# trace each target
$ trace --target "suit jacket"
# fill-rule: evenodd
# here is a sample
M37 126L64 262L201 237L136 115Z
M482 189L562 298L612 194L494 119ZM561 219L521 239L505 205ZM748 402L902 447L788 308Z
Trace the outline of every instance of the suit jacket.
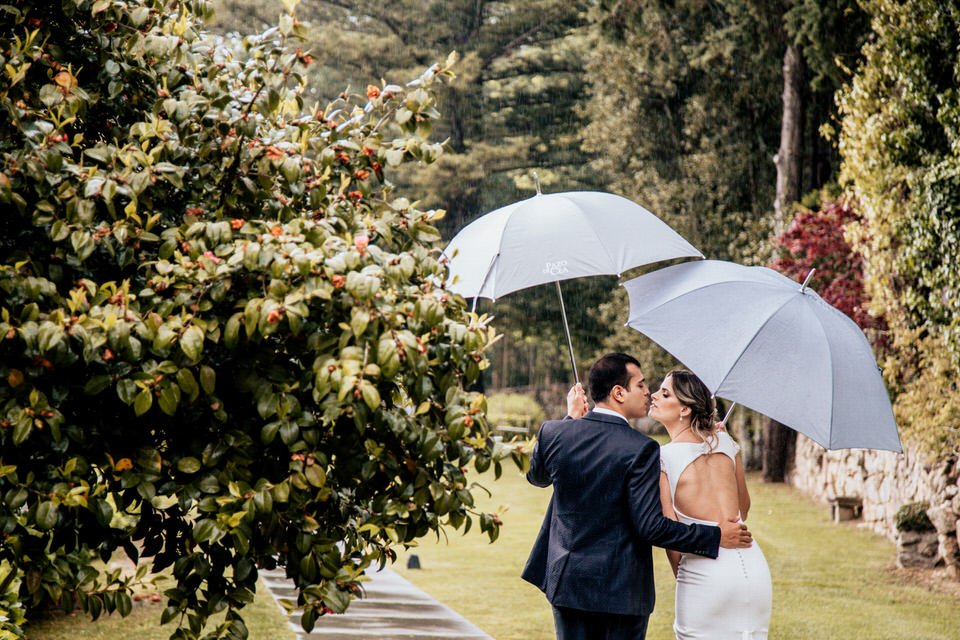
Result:
M544 591L553 606L626 615L648 615L653 609L655 596L651 545L716 558L721 534L719 527L680 524L663 516L659 494L660 452L656 441L632 429L623 419L592 411L580 419L549 420L541 426L526 479L540 488L553 484L554 494L522 577Z

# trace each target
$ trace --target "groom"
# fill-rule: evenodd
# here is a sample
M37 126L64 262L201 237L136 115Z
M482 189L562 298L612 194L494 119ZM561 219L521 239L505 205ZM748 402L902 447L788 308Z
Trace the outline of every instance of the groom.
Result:
M663 516L659 492L660 464L659 444L630 427L626 420L646 416L650 395L638 361L627 354L613 353L602 356L589 370L589 389L597 407L581 418L546 421L540 429L527 476L530 483L542 487L553 485L554 495L522 577L544 591L553 609L558 640L644 638L655 596L651 545L716 558L720 547L733 548L749 546L753 538L744 525L729 521L716 526L684 525ZM582 390L576 386L567 399L585 404Z

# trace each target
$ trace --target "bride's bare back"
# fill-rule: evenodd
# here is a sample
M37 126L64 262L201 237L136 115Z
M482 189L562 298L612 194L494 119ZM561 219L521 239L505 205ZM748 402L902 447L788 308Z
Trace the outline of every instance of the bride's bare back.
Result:
M749 508L749 500L743 475L742 463L739 454L735 461L725 454L717 452L697 457L684 469L677 483L674 498L674 503L677 510L686 515L697 519L716 522L722 522L739 517L746 519Z

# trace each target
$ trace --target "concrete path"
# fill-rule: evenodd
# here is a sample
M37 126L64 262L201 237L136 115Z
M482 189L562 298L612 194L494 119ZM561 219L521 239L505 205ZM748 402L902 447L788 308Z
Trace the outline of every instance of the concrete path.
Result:
M353 601L345 614L320 616L313 631L306 634L300 625L300 610L288 616L288 621L298 640L409 640L413 638L436 640L492 640L490 636L449 608L417 588L388 567L378 572L368 571L369 580L364 583L366 597ZM297 594L292 582L286 579L282 569L260 572L261 579L275 600L282 598L295 602Z

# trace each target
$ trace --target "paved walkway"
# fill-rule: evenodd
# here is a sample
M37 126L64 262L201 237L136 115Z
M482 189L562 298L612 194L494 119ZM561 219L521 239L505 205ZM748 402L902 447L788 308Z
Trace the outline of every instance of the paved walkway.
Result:
M353 601L345 614L323 616L319 618L313 631L306 634L300 625L300 610L288 616L288 621L298 640L409 640L413 638L436 640L491 640L491 637L454 611L417 588L388 567L378 572L368 571L369 580L364 583L366 597ZM284 578L283 569L260 572L261 579L275 600L282 598L296 601L297 594L292 582Z

